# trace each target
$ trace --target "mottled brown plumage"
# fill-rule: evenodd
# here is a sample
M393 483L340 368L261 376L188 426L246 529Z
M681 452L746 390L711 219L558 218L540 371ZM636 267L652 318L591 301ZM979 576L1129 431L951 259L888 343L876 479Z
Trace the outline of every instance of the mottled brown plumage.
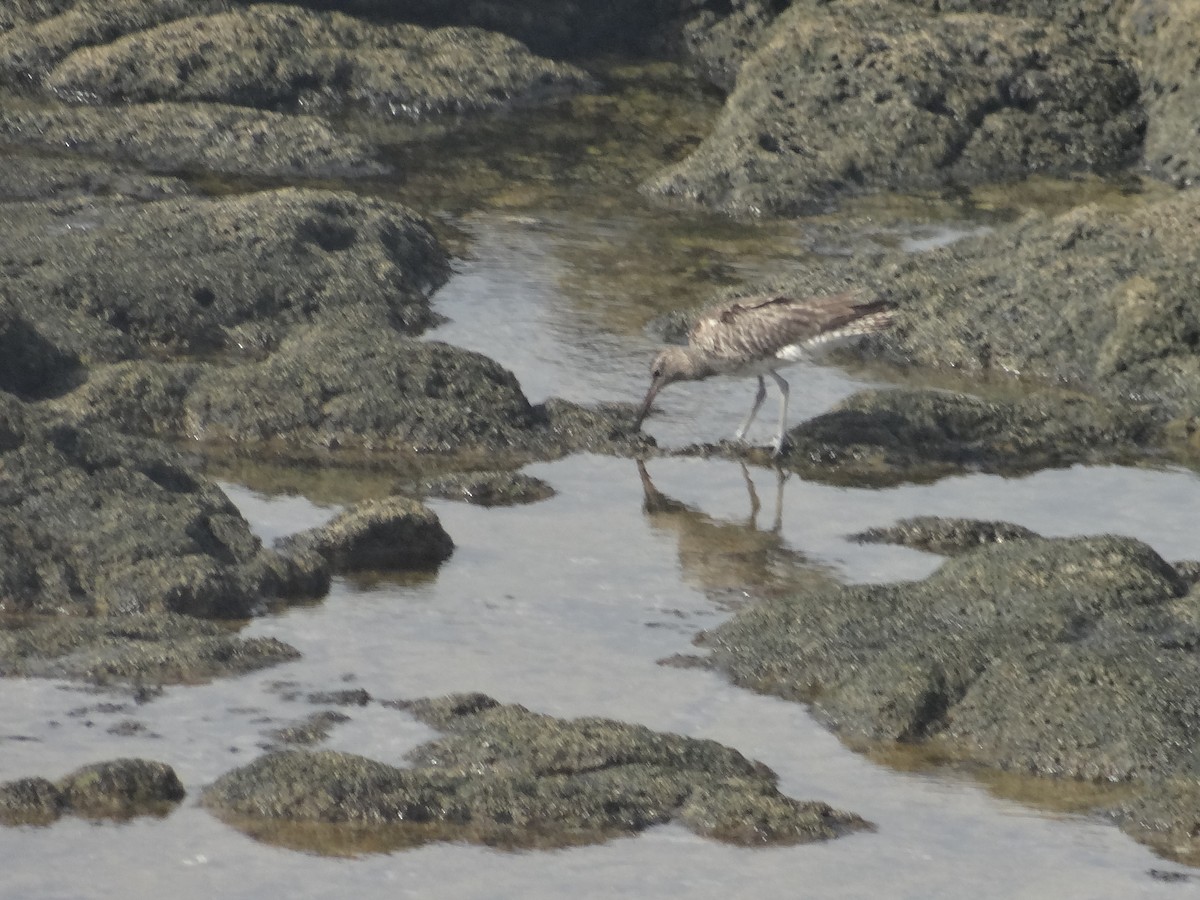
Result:
M716 375L758 377L758 388L753 407L736 434L742 440L766 396L763 375L770 374L780 388L782 395L778 434L772 449L778 455L785 443L788 384L775 370L799 361L815 349L847 341L852 338L880 331L890 325L892 316L887 304L880 301L857 302L853 291L832 296L799 298L776 294L742 298L704 312L697 319L688 333L688 346L666 347L655 359L651 372L653 378L634 427L640 427L657 393L668 384L682 380L699 380Z

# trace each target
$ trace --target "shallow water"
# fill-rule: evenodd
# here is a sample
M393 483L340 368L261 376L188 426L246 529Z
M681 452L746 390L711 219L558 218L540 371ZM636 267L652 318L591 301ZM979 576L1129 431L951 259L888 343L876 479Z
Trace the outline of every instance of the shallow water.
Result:
M0 900L308 897L599 898L865 897L1177 897L1196 890L1200 871L1163 861L1107 823L1070 813L1077 799L1043 780L992 785L1013 803L963 775L883 765L851 751L815 722L803 706L740 690L711 672L660 665L659 659L695 652L691 638L751 598L832 579L853 582L922 578L940 558L904 548L850 543L845 535L919 513L1006 519L1051 536L1115 532L1145 539L1169 560L1200 556L1200 477L1183 469L1081 467L1014 478L972 475L876 490L826 486L723 460L654 459L642 474L631 460L582 455L526 469L556 487L556 497L530 506L489 510L446 502L432 503L458 548L436 575L369 583L338 579L326 600L254 621L245 634L278 637L303 652L299 662L208 685L170 688L149 703L53 681L7 680L0 695L0 780L31 775L57 777L80 765L127 755L169 761L189 789L183 805L165 818L98 824L67 818L47 828L0 829ZM449 843L350 859L293 851L252 840L197 807L199 788L261 752L269 731L314 712L306 692L360 686L378 700L476 690L550 714L606 716L725 743L775 769L785 793L857 812L879 830L817 845L766 849L731 848L671 826L596 847L515 853ZM490 212L451 197L442 213L466 253L435 305L450 320L429 336L482 351L515 372L532 401L558 396L586 403L640 400L655 343L644 327L658 313L703 301L718 289L785 274L811 254L803 223L720 223L648 207L627 184L584 201L521 170L519 179L490 169ZM751 383L716 380L664 390L646 427L666 447L727 438L750 405ZM981 193L974 218L963 206L913 200L910 217L868 202L856 204L857 237L919 252L1011 215ZM375 704L352 709L323 745L393 762L434 732L403 713ZM227 491L266 541L325 521L337 507L228 484ZM790 369L792 423L819 413L875 379L865 370L809 365ZM324 503L363 492L299 473L288 480ZM413 170L402 188L443 198L450 180ZM1055 186L1045 190L1050 207L1104 186ZM750 439L766 442L773 428L776 398L771 396ZM1191 882L1169 883L1151 877L1152 869L1193 874ZM647 489L678 502L644 508ZM142 730L109 731L132 721Z
M734 688L714 673L659 665L661 658L694 652L692 637L750 597L829 579L871 581L925 577L940 559L905 548L850 543L845 535L919 513L1013 520L1050 536L1116 531L1145 539L1169 560L1194 556L1200 524L1200 477L1181 469L1079 467L1013 479L977 474L879 490L833 487L721 460L655 459L646 464L649 488L632 460L582 455L526 469L554 485L558 495L537 505L489 510L447 502L433 504L458 549L435 576L366 585L340 578L326 600L253 622L246 633L280 638L302 650L303 660L249 676L197 687L173 687L147 705L44 680L6 682L0 701L1 777L58 776L88 761L136 755L169 761L188 787L189 799L167 819L96 825L68 818L48 828L0 829L0 898L280 896L597 897L792 897L800 884L812 896L989 897L1175 897L1188 887L1151 878L1150 870L1189 871L1161 860L1104 822L1067 813L1072 800L1041 781L1024 786L1037 808L999 798L964 776L892 769L852 752L812 720L804 707ZM784 792L856 812L877 824L879 831L812 846L755 850L723 846L671 826L595 848L515 853L450 844L345 860L272 847L222 825L194 804L199 788L260 752L268 731L314 711L295 696L344 686L364 687L377 700L477 690L554 715L604 715L729 744L778 771ZM564 290L565 257L597 236L579 221L475 217L470 223L474 252L437 300L450 321L433 336L479 349L514 370L533 399L553 394L585 402L637 399L653 340L640 331L647 310L619 299L603 310ZM649 428L667 446L725 436L751 394L746 382L714 381L666 392ZM353 709L324 745L394 762L433 732L398 711L374 704ZM231 484L226 488L265 541L320 523L336 511L295 496L268 496ZM793 419L814 415L865 383L834 367L793 369ZM647 489L679 502L643 509ZM133 719L144 729L121 736L107 729Z
M752 502L740 465L724 461L656 460L648 468L657 490L688 505L667 516L643 512L643 484L632 461L581 455L527 470L555 485L557 497L532 506L487 510L451 502L434 504L458 548L435 578L419 583L359 587L340 579L326 601L254 622L247 633L280 637L302 650L303 660L250 676L197 687L174 687L144 706L43 680L8 682L2 698L5 777L37 773L53 777L86 762L134 754L171 761L190 791L188 800L166 819L95 825L68 818L50 827L0 830L5 865L2 898L278 896L607 897L623 890L642 897L794 896L799 884L812 896L995 897L1175 897L1183 887L1150 878L1150 869L1178 871L1106 823L1058 812L1052 786L1042 788L1046 810L1001 800L962 776L899 772L851 752L811 719L804 707L734 688L714 673L657 665L663 656L692 652L691 635L725 616L727 557L747 586L764 591L802 577L860 580L924 576L939 559L904 548L856 545L845 540L846 533L917 513L996 515L1054 535L1118 529L1145 539L1170 559L1189 554L1200 518L1200 479L1187 472L1084 467L1014 479L972 475L922 487L861 490L785 481L779 529L773 533L777 479L771 470L749 471L761 503L758 531L745 522ZM221 824L193 804L199 787L257 754L266 730L311 713L314 707L287 695L343 686L363 687L379 700L475 689L555 715L603 715L730 744L778 771L783 791L855 811L877 824L879 831L813 846L760 850L726 847L671 826L599 847L517 854L453 844L346 860L270 847ZM401 712L375 705L343 709L353 721L336 727L325 745L399 763L405 750L433 733ZM296 498L271 498L229 485L229 491L265 538L320 521L334 512ZM145 733L119 737L106 729L129 718L144 724ZM116 700L129 708L105 712L97 704Z

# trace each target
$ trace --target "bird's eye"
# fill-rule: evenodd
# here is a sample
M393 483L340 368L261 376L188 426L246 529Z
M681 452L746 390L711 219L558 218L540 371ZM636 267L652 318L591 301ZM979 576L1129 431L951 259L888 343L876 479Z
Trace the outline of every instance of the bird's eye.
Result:
M652 377L656 378L661 376L663 373L662 367L656 367L652 369Z

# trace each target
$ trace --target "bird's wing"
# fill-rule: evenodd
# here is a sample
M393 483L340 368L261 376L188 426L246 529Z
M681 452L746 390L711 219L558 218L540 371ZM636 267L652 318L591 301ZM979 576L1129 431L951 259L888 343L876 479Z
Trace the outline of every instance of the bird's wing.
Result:
M729 359L768 358L784 347L816 338L825 333L834 331L885 308L883 303L856 301L855 291L823 297L797 298L785 295L765 295L743 298L703 313L697 320L689 333L689 344L716 358Z

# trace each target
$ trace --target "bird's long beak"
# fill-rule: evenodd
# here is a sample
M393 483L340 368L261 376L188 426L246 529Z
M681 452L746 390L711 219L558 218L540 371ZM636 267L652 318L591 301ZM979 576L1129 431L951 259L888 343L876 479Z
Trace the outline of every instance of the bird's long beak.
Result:
M654 399L662 386L661 380L654 380L650 386L637 416L634 426L635 431L640 430L642 423L649 413Z

